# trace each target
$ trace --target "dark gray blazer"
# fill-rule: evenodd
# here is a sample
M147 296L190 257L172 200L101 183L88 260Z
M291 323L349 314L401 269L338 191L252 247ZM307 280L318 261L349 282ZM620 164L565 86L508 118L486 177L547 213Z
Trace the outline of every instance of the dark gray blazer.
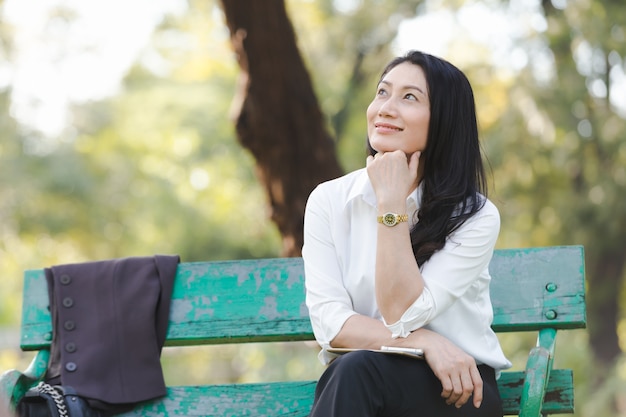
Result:
M173 255L157 255L153 257L135 257L102 261L54 266L45 270L48 285L53 328L51 359L46 380L51 383L59 383L73 387L79 395L95 400L89 403L129 404L165 395L166 390L160 362L160 355L166 336L173 283L180 257Z

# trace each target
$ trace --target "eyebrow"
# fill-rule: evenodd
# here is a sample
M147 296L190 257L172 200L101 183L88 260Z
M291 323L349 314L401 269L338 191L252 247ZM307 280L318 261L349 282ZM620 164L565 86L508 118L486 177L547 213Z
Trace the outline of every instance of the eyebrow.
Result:
M425 96L428 97L428 96L420 87L413 85L406 85L402 88L405 89L413 89L418 91ZM384 84L389 86L393 86L393 83L390 82L386 80L382 80L379 84Z

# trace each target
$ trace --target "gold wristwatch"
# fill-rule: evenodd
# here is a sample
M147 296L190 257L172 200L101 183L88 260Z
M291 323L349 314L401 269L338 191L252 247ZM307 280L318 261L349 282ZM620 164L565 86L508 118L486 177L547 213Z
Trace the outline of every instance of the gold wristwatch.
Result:
M377 219L378 222L384 224L385 226L392 227L396 225L401 222L405 222L408 221L408 214L399 214L388 212L381 216L378 216Z

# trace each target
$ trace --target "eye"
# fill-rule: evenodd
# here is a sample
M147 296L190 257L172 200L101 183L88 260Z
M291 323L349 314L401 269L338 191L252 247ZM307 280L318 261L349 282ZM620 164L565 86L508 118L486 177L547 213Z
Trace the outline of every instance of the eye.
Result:
M379 88L376 93L377 96L383 96L387 95L387 90L383 88Z
M418 101L417 97L413 94L412 93L408 93L403 97L406 99L414 101Z

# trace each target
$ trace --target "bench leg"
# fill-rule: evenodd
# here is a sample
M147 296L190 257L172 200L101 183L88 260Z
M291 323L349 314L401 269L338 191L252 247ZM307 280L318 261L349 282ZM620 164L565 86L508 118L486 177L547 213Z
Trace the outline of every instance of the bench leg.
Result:
M545 394L553 362L556 338L556 329L542 329L539 333L536 347L531 350L527 363L525 372L526 374L520 404L520 417L543 417L542 408Z
M7 371L0 376L0 410L3 416L11 416L17 404L28 390L42 380L46 373L50 356L49 350L41 350L36 355L31 362L29 366L23 373L16 370L11 370Z

